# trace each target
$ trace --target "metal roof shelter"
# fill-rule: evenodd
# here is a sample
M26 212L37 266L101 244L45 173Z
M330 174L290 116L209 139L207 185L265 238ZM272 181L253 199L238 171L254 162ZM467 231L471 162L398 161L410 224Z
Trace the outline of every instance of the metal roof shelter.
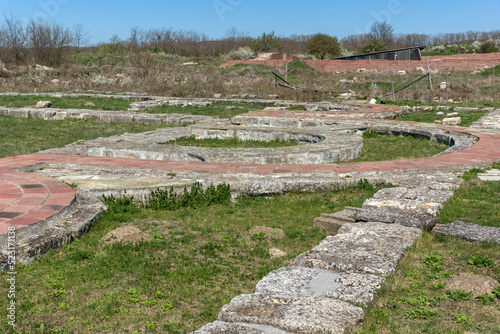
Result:
M339 60L359 60L372 59L395 60L422 60L421 52L426 46L416 46L413 47L377 52L357 55L344 57L333 58Z

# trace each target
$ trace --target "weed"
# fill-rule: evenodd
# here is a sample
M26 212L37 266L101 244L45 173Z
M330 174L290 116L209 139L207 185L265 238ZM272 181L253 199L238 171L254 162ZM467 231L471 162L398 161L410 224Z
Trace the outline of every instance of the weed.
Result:
M206 207L215 204L228 204L231 197L229 184L220 184L216 186L210 185L204 190L200 182L196 182L188 192L186 186L182 195L177 194L172 187L168 189L157 189L151 192L147 199L146 207L155 210L177 210L181 208L192 207L190 208Z
M414 307L421 306L425 306L431 302L431 300L429 297L422 295L417 297L411 298L406 298L404 297L400 298L400 302L401 302L410 306Z
M258 240L264 240L266 236L265 232L255 232L252 237L253 239Z
M437 290L444 288L446 284L444 281L439 281L437 282L432 285L431 286L432 289Z
M484 305L494 305L495 303L495 299L496 299L494 295L486 293L487 294L479 295L477 298L477 300L481 302Z
M461 324L471 324L472 322L471 318L465 314L461 312L459 312L453 315L453 319L456 323Z
M465 292L464 290L460 289L456 290L448 291L447 290L446 295L449 300L456 301L466 301L471 299L472 293L470 292Z
M500 299L500 286L498 286L494 288L492 292L493 294L494 295L495 295L497 299Z
M429 319L434 317L438 314L433 309L429 308L423 308L419 309L414 309L408 312L407 312L406 316L411 319L417 319L415 318L425 319Z
M441 256L436 252L432 252L432 253L425 255L423 259L423 263L431 270L435 272L441 271L443 268L443 260Z
M486 256L473 256L475 255L471 256L467 259L467 263L476 267L480 268L487 267L491 267L494 265L495 261Z

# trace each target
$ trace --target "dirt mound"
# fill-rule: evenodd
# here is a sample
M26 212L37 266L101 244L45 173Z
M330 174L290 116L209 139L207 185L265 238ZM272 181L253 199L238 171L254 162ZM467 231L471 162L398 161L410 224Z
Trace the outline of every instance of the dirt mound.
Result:
M125 226L114 230L105 235L101 240L104 244L112 244L118 242L126 243L130 243L134 244L139 241L149 241L153 239L148 233L141 232L140 230L135 227L131 226Z
M490 277L472 274L470 273L462 273L458 275L446 280L446 290L456 290L461 289L467 292L471 292L473 297L474 298L480 295L487 293L491 294L493 289L500 284L499 282L494 279Z
M250 238L255 235L263 234L264 235L266 239L280 239L284 238L285 234L283 230L278 228L271 228L263 226L256 226L254 227L248 231L249 235Z

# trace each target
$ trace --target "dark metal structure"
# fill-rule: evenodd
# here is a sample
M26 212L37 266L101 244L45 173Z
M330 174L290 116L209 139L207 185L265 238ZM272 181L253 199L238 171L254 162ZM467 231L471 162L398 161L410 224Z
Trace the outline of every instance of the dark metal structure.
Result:
M426 46L417 46L413 47L391 50L357 55L344 57L334 58L338 60L357 60L372 59L395 60L422 60L421 52Z

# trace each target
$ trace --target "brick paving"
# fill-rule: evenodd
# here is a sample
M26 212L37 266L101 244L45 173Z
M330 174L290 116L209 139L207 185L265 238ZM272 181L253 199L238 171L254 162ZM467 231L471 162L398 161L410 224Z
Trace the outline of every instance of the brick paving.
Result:
M111 166L161 170L166 172L215 173L230 175L245 175L271 176L290 175L319 176L344 174L362 172L422 170L456 168L500 161L500 133L469 128L436 126L441 129L465 132L477 136L480 140L472 147L448 154L425 158L370 162L325 164L320 165L308 164L269 164L225 163L190 161L163 161L122 158L75 156L36 153L0 159L0 234L6 234L8 226L14 226L16 229L32 225L50 218L71 204L75 199L75 193L67 184L51 178L36 174L14 171L13 169L46 162L57 163L68 163L95 166ZM271 115L275 117L297 117L288 113L284 115L277 111L261 111L259 115ZM376 121L397 125L397 121ZM435 126L430 124L418 124L422 126Z

